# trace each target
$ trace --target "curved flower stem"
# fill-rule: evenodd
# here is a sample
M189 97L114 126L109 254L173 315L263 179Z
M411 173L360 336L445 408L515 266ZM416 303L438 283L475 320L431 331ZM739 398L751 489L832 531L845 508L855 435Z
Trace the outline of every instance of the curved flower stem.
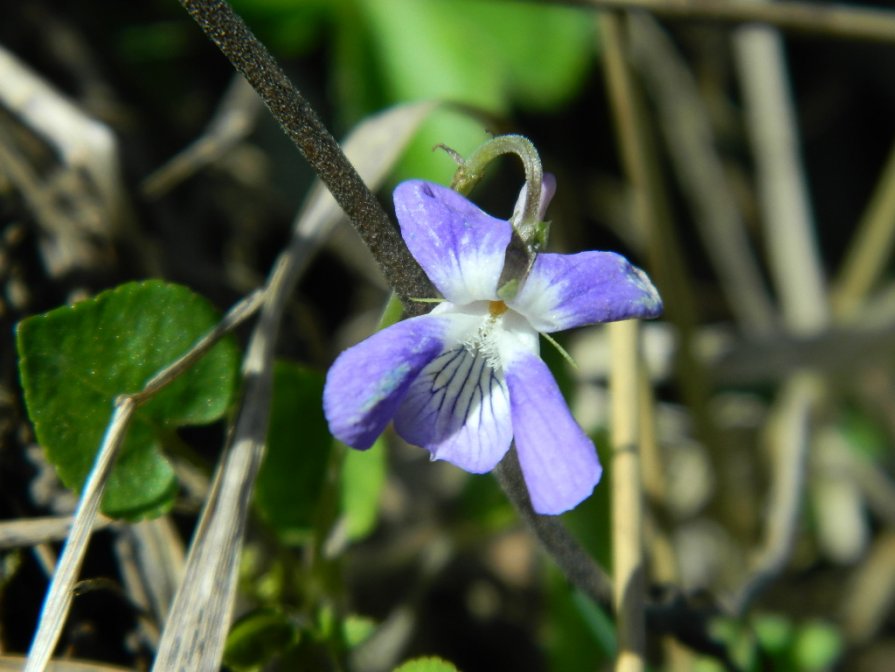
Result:
M607 606L611 603L613 591L611 580L604 570L594 561L557 517L539 515L532 508L528 492L524 482L515 448L512 448L494 471L497 481L526 523L539 540L544 549L553 559L568 580L597 603Z
M560 518L534 513L523 478L515 449L511 448L503 460L493 471L498 483L541 544L545 552L551 557L570 584L607 610L612 609L613 581L583 548L563 524ZM729 669L736 669L728 662L726 648L713 639L710 627L712 620L721 614L715 606L692 601L683 591L671 589L643 606L650 633L671 635L694 650L714 656Z
M458 165L450 187L459 193L467 195L483 177L486 166L500 155L516 154L523 163L527 188L524 206L520 218L514 224L525 243L532 241L541 223L539 214L543 177L543 170L539 155L532 142L526 137L516 134L509 134L495 137L485 142L473 151L465 160L454 152L450 152Z
M522 160L526 183L521 212L515 212L512 218L513 234L506 251L504 267L498 282L498 295L505 300L512 298L521 286L532 266L538 250L546 243L547 225L542 222L541 199L543 188L543 170L539 155L530 140L520 135L511 134L492 138L475 149L466 160L455 151L443 145L438 146L448 152L458 165L450 187L462 195L467 195L482 178L487 165L497 157L508 154L515 154Z

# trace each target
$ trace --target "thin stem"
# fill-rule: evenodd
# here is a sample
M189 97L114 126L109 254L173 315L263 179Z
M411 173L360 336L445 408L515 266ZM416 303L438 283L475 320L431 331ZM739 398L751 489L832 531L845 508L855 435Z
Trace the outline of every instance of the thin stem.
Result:
M610 609L613 601L613 581L569 532L560 519L554 516L543 516L534 512L518 461L515 449L511 449L493 472L499 484L533 533L569 582L596 603ZM710 628L712 619L721 614L714 608L707 608L697 601L693 603L680 591L670 591L659 600L645 605L646 617L651 632L671 635L697 651L704 652L726 662L726 648L714 640Z
M515 449L513 447L493 472L499 484L526 523L569 581L597 603L607 605L611 603L613 593L611 580L605 572L580 545L557 517L539 515L533 510L525 483L521 471Z
M408 313L417 314L424 312L419 303L410 302L410 297L426 297L432 295L431 283L410 255L402 239L384 211L309 104L284 73L277 62L225 0L180 0L182 4L205 33L252 86L348 216L401 299Z
M585 6L598 9L633 10L645 10L661 18L731 24L764 23L784 30L833 38L890 43L895 42L895 13L890 10L810 2L787 1L752 3L727 0L559 0L552 3Z
M26 518L0 522L0 552L16 548L30 547L52 541L63 541L68 537L75 520L73 516L51 516L53 517ZM94 529L101 529L109 525L112 521L108 518L98 517L95 524Z
M778 31L764 27L741 28L734 37L733 45L742 87L747 123L756 165L756 179L771 273L779 295L785 324L794 334L815 334L827 325L829 317L822 267L817 249L807 184L801 162L799 137L781 37Z
M191 544L182 581L175 596L152 670L193 669L213 669L208 664L209 659L216 661L214 669L218 667L234 601L236 578L252 487L263 457L272 391L272 358L282 303L282 280L288 271L282 256L274 271L261 317L253 333L244 364L246 389L236 425L206 502L195 535L202 542Z
M856 233L833 289L831 299L836 317L845 322L856 313L867 294L879 278L889 260L895 238L895 145L893 145L885 167L869 204L858 225Z
M769 516L764 543L751 568L750 574L735 597L733 608L735 613L744 615L757 596L785 569L794 546L800 518L812 432L811 419L823 395L823 382L815 373L801 371L788 380L775 404L773 417L769 425L768 442L773 461L771 490L769 494Z
M612 450L612 520L614 595L619 653L616 665L617 672L641 672L645 666L644 582L643 517L643 501L639 452L640 432L638 376L638 323L632 320L608 324L612 361L610 372L610 384L612 411L611 438Z
M202 135L143 180L141 190L145 197L152 200L159 198L202 168L218 160L229 150L251 132L262 109L260 99L243 77L237 74L233 77L214 114Z
M638 13L630 19L632 57L643 78L655 104L677 179L690 203L694 221L708 253L732 314L737 318L738 327L751 336L767 335L773 330L776 320L775 310L766 289L746 232L746 228L717 149L717 140L694 77L670 38L652 17Z
M143 404L175 380L200 359L224 336L253 315L262 306L265 299L265 289L257 289L234 305L215 327L198 341L194 345L190 350L152 377L145 385L142 391L132 395L138 404Z
M312 189L294 224L291 244L278 258L268 280L261 317L252 334L244 364L245 391L231 435L191 545L184 574L163 632L154 666L155 670L218 669L235 602L239 556L243 543L252 488L264 451L270 407L274 346L286 302L312 254L339 219L339 208L318 182ZM397 158L400 148L433 106L425 102L396 108L368 120L355 129L344 144L346 154L354 157L365 180L372 184L380 183ZM381 147L382 137L388 138L387 146Z
M542 165L537 151L532 142L523 136L511 134L495 137L483 143L466 159L461 159L452 181L451 188L466 196L483 177L487 165L500 156L508 154L516 154L523 163L527 188L525 201L521 217L517 225L524 240L529 243L530 237L526 235L540 224L539 214L543 177Z
M266 285L261 316L252 333L243 366L245 390L233 430L191 543L183 578L174 599L152 670L191 669L215 669L219 666L235 600L238 566L253 485L264 454L273 388L273 358L276 340L286 301L302 270L307 248L315 243L304 227L316 226L316 222L310 218L298 221L289 247L277 258Z
M505 254L505 261L498 283L498 295L505 300L511 299L521 286L530 271L538 250L546 241L546 225L542 224L541 201L543 189L543 171L539 155L531 141L520 135L505 135L492 138L481 145L465 160L454 151L444 147L459 164L450 186L459 193L467 195L483 177L488 164L499 156L513 153L522 160L525 176L524 202L520 211L515 212L512 219L513 233Z
M124 441L130 420L137 407L132 398L124 397L117 404L111 421L107 428L99 453L86 482L74 516L75 521L64 547L42 608L38 630L32 642L23 672L43 672L46 668L60 636L74 595L73 588L82 564L90 536L93 530L104 488L120 448Z
M806 180L800 157L798 133L782 41L780 33L768 27L747 27L737 31L733 45L742 84L744 104L756 166L756 177L772 278L780 298L784 323L791 333L803 336L815 335L829 327L830 317L821 261L818 252ZM754 599L785 567L795 542L804 491L808 451L812 436L811 418L821 404L823 385L816 373L799 371L784 383L776 401L769 435L774 461L766 538L752 571L739 592L735 608L742 614Z
M139 393L122 395L116 400L115 409L105 434L94 464L85 482L74 517L71 532L67 539L45 599L37 631L32 642L25 668L25 672L43 672L48 664L62 631L73 597L73 586L77 579L96 520L105 486L125 437L131 420L137 408L182 374L224 336L252 315L261 304L261 292L256 292L234 306L215 328L201 339L184 355L152 378Z
M722 480L733 477L727 468L715 417L710 408L710 383L705 366L695 355L699 310L694 298L698 294L689 278L681 241L673 224L668 197L662 177L652 132L639 87L627 58L627 43L622 16L610 13L601 16L600 26L604 55L605 75L624 171L633 192L632 214L648 233L649 269L664 300L666 318L675 326L680 342L674 361L676 378L686 405L692 410L696 433L709 450L713 470ZM726 519L735 519L735 503L729 498L729 489L719 488L717 502L713 503Z

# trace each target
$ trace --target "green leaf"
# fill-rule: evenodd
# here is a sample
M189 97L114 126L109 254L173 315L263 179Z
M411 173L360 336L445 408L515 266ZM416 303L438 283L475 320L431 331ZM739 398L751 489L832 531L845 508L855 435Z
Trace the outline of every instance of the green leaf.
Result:
M714 641L724 644L731 659L740 669L747 671L756 670L758 663L758 659L756 647L756 638L750 626L735 618L722 616L712 619L709 625L709 634Z
M195 341L218 322L218 314L204 298L181 286L154 280L125 284L91 299L23 320L16 329L19 367L27 408L38 439L67 488L80 489L89 473L118 395L140 391L150 377L188 350ZM176 427L212 423L223 416L231 401L238 373L238 350L232 339L223 340L186 373L137 411L107 486L102 509L110 516L131 518L156 515L172 503L176 488L175 475L161 451Z
M439 108L421 126L418 132L409 143L407 150L398 165L395 172L397 179L424 179L443 184L449 184L456 169L456 164L445 152L434 149L438 144L443 144L458 152L463 156L467 156L477 147L490 138L486 128L481 121L467 113L447 108Z
M489 477L471 476L466 479L455 514L458 520L467 521L474 521L483 534L490 532L501 533L518 522L518 514L509 501L506 495L498 485L496 479Z
M358 646L368 639L373 633L377 626L377 622L371 618L357 615L348 615L344 620L342 624L345 642L348 648L352 649Z
M234 624L227 638L224 653L224 661L228 667L241 672L259 669L274 657L295 646L300 638L300 632L293 621L284 614L274 609L265 608L249 613Z
M385 482L386 472L386 454L384 440L380 436L368 451L347 450L341 472L341 509L345 517L347 537L352 540L362 539L372 532L378 520L380 499Z
M490 26L477 25L477 2L462 0L360 0L359 4L366 17L387 92L396 101L438 98L472 104L493 111L504 109L506 101L502 79L502 63L498 53L499 45L491 39Z
M594 26L591 13L575 9L478 0L356 0L364 15L371 45L366 62L357 63L349 71L374 70L388 101L431 99L456 102L479 108L490 114L504 115L516 104L541 110L552 109L569 98L582 82L594 51ZM430 149L437 143L444 143L464 155L484 140L485 123L463 115L441 111L424 126L401 165L399 175L447 182L454 168ZM348 59L344 58L341 69L349 69Z
M858 408L846 408L839 416L837 427L856 455L867 460L875 460L884 459L888 455L889 445L887 431L876 421Z
M423 657L407 661L394 670L394 672L458 672L457 668L452 664L442 659L435 657Z
M579 538L586 551L603 567L612 568L612 555L611 494L613 474L610 445L608 435L603 430L591 434L603 467L603 474L592 495L586 499L571 511L563 515L563 520L569 530Z
M505 2L474 0L361 0L360 4L367 17L386 85L396 101L435 98L472 104L492 112L506 111L511 103L518 102L542 109L553 107L568 98L582 80L594 51L594 25L591 12L569 8L538 5L509 5Z
M550 670L575 670L583 660L589 661L591 669L600 668L600 662L607 662L613 659L617 648L615 631L610 618L586 597L569 587L567 579L554 567L550 567L547 576L547 613L544 626L544 642Z
M844 644L842 635L833 625L819 621L815 621L804 624L798 631L793 647L793 658L796 663L797 669L809 672L831 669L842 654L844 649Z
M314 522L330 456L332 442L322 410L323 375L294 364L277 362L274 371L274 383L267 451L256 482L255 501L262 516L276 531L283 541L290 543L300 543L305 540Z
M248 23L265 44L281 56L294 56L304 53L319 40L323 32L324 22L329 19L335 4L332 0L233 0L232 4L237 13Z
M509 6L506 2L484 2L473 0L452 13L459 21L465 12L464 30L480 32L492 59L497 61L504 96L509 103L536 110L550 110L564 102L576 91L584 77L595 52L596 34L593 14L587 10L539 4L521 4ZM469 49L468 43L461 43L456 51ZM451 1L451 6L456 7L459 3Z
M752 618L752 626L757 639L764 650L773 656L782 656L791 645L794 630L792 622L786 617L776 614L761 614Z

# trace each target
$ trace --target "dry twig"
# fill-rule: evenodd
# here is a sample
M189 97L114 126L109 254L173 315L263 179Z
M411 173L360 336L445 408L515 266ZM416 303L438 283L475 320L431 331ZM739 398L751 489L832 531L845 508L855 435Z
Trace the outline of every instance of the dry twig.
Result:
M799 155L799 144L781 37L775 30L763 27L741 28L734 38L734 50L737 58L755 159L759 196L772 277L780 297L784 322L791 334L814 335L827 327L830 319L821 266L813 233L813 224L806 183ZM752 571L735 598L735 610L742 614L763 588L785 568L794 542L803 497L812 417L822 397L822 384L814 373L802 370L787 380L779 394L769 429L768 442L773 454L772 484L766 538Z
M41 672L45 670L62 631L73 596L73 590L97 516L104 489L134 413L140 406L177 378L211 349L217 342L254 313L261 304L262 293L256 292L234 306L215 328L200 340L184 355L151 379L140 392L123 395L116 401L115 409L92 468L86 479L75 514L71 532L67 539L43 605L37 631L30 648L24 672Z
M265 302L261 317L252 335L244 365L246 388L233 432L218 470L190 549L185 572L166 623L153 669L163 671L171 669L216 669L219 665L235 599L236 575L253 483L263 457L270 405L274 348L285 303L311 256L341 216L339 207L322 185L316 184L311 190L305 207L296 219L292 241L276 262L265 290ZM380 184L418 125L434 107L432 103L419 103L393 109L359 126L345 144L345 153L354 159L365 179L373 186Z
M895 13L883 9L793 1L751 3L726 0L551 0L559 4L568 4L586 6L596 9L639 10L650 12L661 18L733 25L753 23L762 23L784 30L833 38L892 43L895 39Z

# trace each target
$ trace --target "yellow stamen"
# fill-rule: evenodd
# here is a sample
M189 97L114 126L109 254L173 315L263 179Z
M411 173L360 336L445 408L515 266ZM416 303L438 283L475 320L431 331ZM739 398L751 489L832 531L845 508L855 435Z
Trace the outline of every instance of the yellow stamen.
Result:
M492 317L497 317L505 313L508 309L506 305L503 301L497 300L499 301L489 301L489 312Z

